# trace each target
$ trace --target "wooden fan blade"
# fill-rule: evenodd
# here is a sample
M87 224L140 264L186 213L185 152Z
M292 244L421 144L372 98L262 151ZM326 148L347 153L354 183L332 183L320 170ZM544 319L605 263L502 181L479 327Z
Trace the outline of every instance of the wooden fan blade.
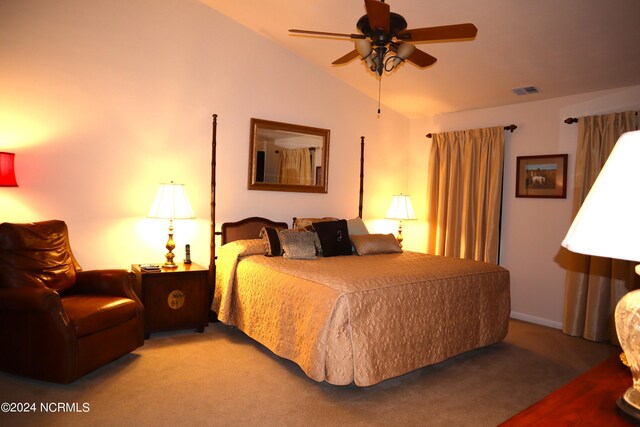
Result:
M374 30L378 29L382 29L386 35L389 33L390 21L390 6L387 4L377 0L365 0L365 6L367 13L370 28Z
M333 62L331 63L334 65L339 65L344 64L349 62L355 58L359 55L357 51L355 49L350 52L339 58Z
M412 55L407 58L407 60L422 68L429 66L433 64L438 60L434 57L418 49L416 49Z
M353 39L364 39L367 37L361 34L349 34L341 33L323 32L306 30L294 29L289 29L289 32L303 34L323 36L341 37L345 37Z
M477 33L477 28L472 23L464 23L466 24L461 24L412 29L401 31L396 35L398 39L416 42L417 41L424 41L439 42L454 41L471 40L475 38Z

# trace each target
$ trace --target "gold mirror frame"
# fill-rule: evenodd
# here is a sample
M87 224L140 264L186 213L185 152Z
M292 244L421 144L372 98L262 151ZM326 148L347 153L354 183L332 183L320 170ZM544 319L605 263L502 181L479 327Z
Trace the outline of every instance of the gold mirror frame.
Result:
M331 130L251 118L251 125L248 179L248 190L328 193L329 142ZM311 184L287 183L280 182L283 178L279 175L278 156L291 146L299 148L309 148L310 173L304 179L308 180Z

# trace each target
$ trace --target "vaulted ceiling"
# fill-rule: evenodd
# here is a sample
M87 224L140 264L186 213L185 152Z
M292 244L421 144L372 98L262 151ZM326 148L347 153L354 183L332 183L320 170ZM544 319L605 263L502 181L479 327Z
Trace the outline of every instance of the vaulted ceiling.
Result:
M434 65L421 69L410 63L403 64L389 75L383 75L381 83L381 100L383 104L411 118L531 101L640 84L640 0L387 0L392 12L402 15L408 21L408 29L471 22L479 29L474 41L443 43L419 43L416 47L439 59ZM350 39L293 35L287 31L292 28L341 33L357 33L356 21L366 13L363 0L333 0L311 1L275 0L200 0L205 4L305 59L374 99L378 99L378 80L358 58L344 65L330 65L333 61L355 48ZM519 96L513 93L512 88L535 86L541 93Z

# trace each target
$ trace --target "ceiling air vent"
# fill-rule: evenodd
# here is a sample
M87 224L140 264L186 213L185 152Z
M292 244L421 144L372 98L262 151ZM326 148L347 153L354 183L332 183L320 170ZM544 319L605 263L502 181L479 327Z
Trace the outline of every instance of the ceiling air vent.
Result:
M525 95L536 94L540 92L535 86L529 86L525 87L521 87L512 89L513 93L520 96L521 95Z

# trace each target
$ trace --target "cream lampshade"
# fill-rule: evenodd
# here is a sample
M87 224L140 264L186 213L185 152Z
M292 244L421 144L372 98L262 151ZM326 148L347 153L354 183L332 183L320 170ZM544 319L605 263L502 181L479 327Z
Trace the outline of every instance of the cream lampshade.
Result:
M561 245L572 251L585 254L640 262L640 131L625 133L620 137L575 218ZM624 296L616 306L615 319L618 337L632 372L633 384L618 401L618 405L622 410L640 420L640 290L635 290ZM640 266L636 266L636 273L640 274Z
M157 191L155 198L147 216L151 218L164 219L169 219L169 236L166 247L168 251L166 255L166 261L163 266L169 268L174 268L178 266L173 262L174 256L172 251L175 247L175 243L173 239L173 219L194 219L195 217L187 196L186 191L183 184L175 184L172 182L168 184L160 184Z
M393 196L391 204L386 215L386 219L398 220L398 233L397 240L401 248L402 246L403 237L402 234L402 220L415 220L416 218L411 202L410 196L401 193Z

